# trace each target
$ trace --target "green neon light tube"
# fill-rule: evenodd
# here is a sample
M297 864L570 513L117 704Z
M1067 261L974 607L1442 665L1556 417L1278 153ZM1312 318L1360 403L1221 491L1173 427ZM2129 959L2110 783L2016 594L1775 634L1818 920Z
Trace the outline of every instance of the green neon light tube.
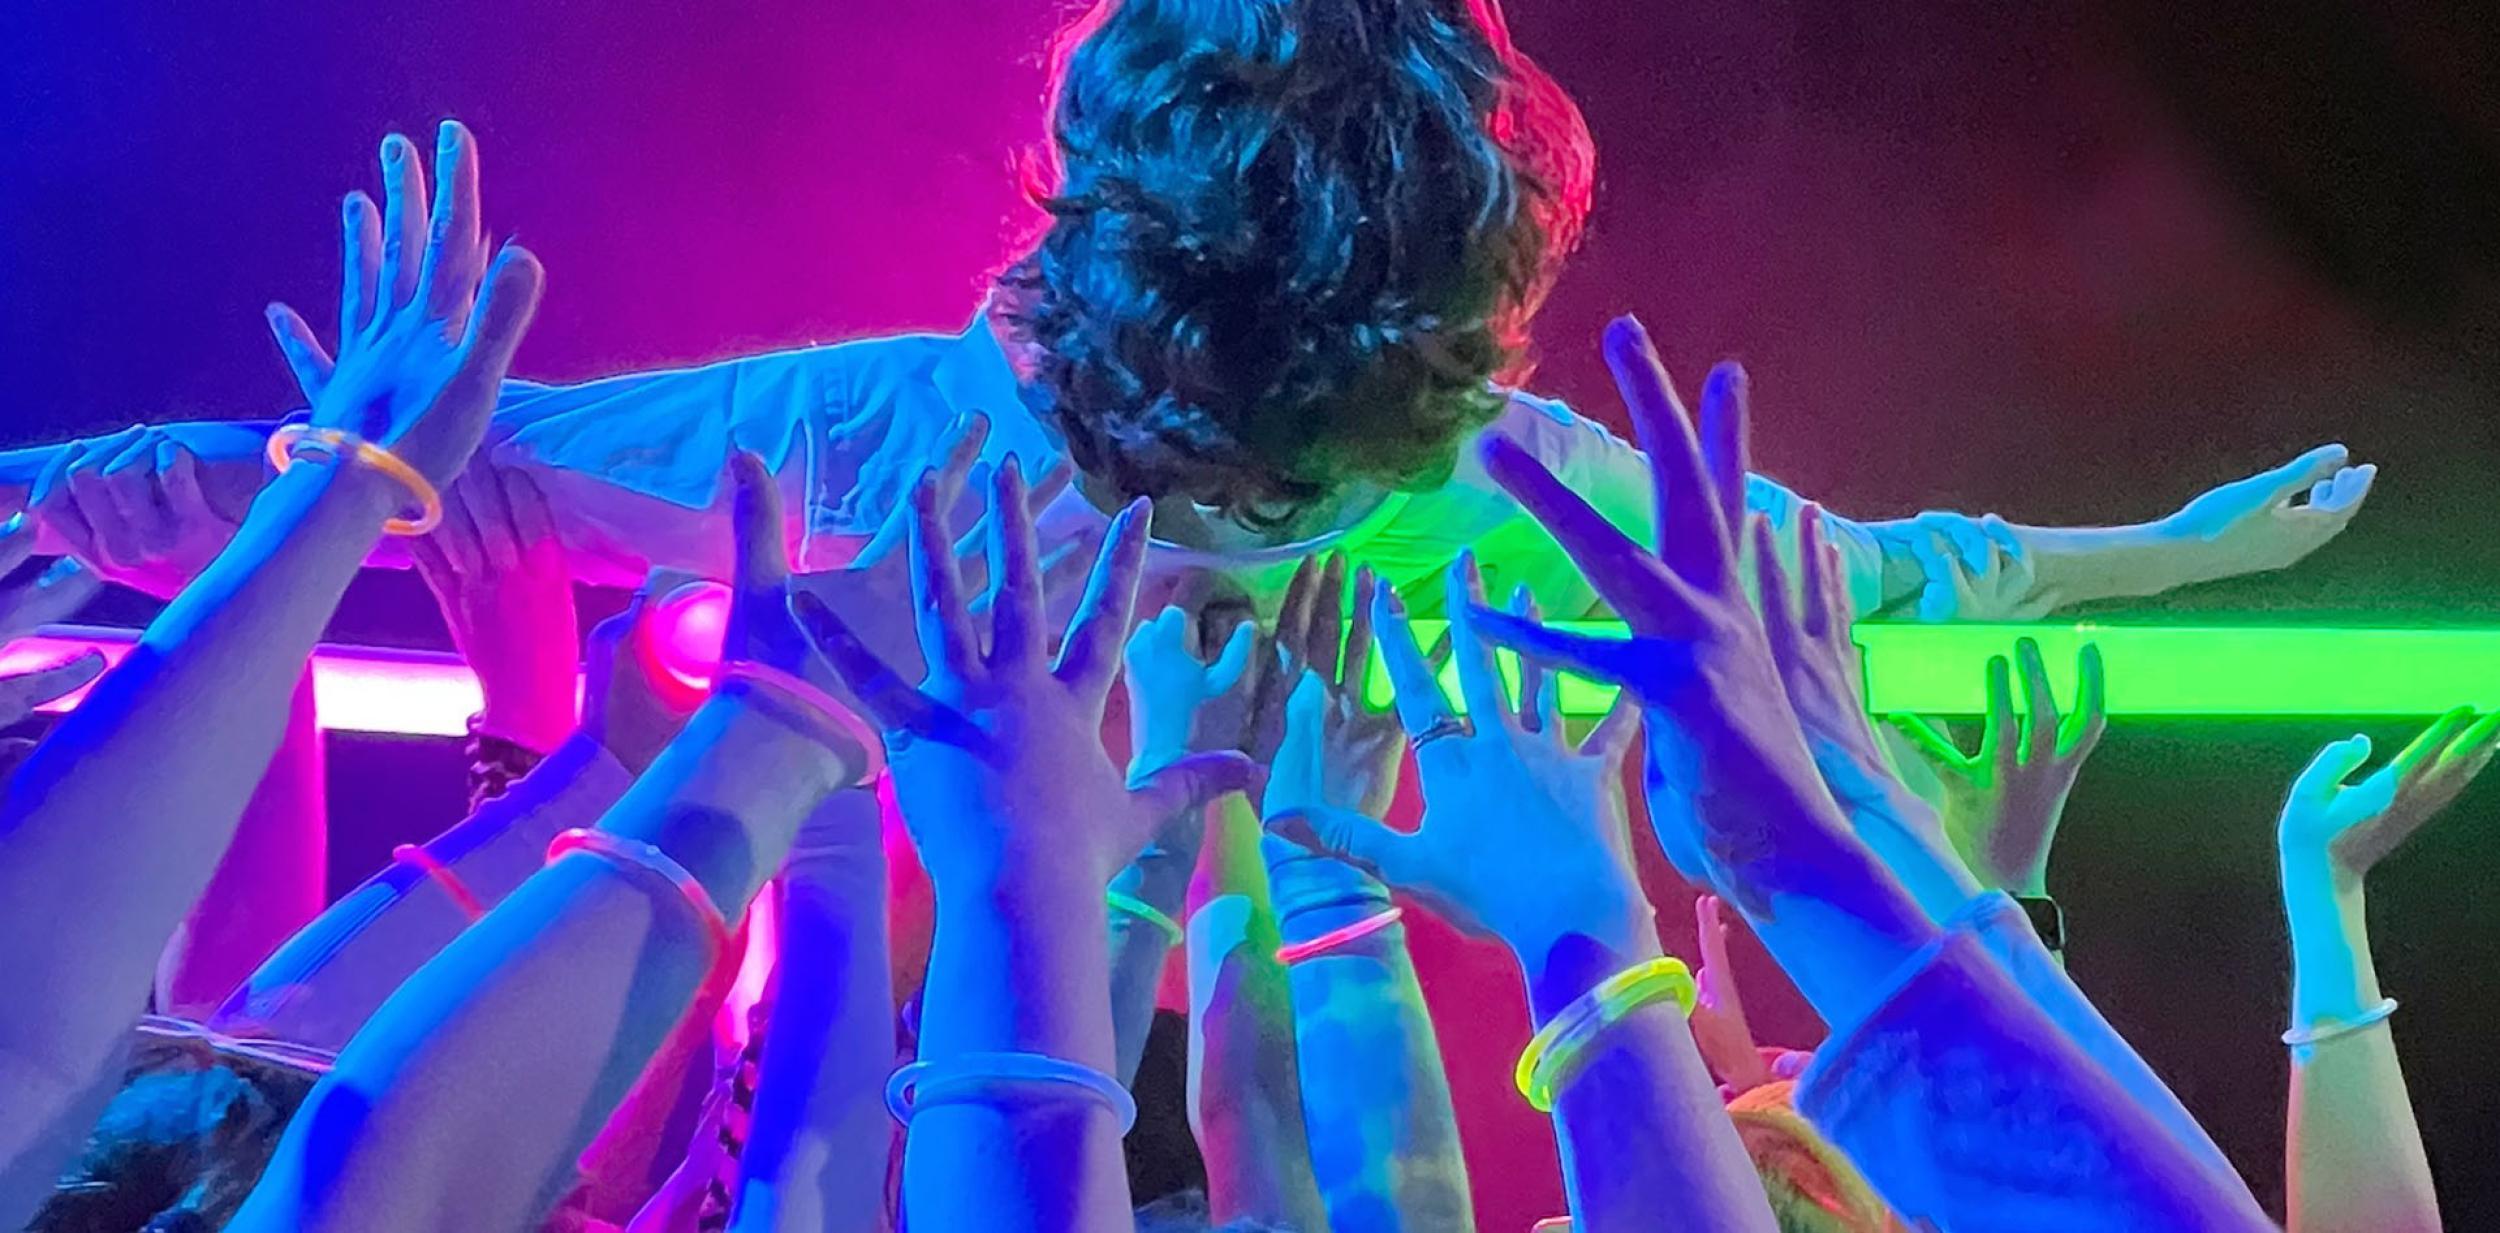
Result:
M2010 655L2018 637L2037 639L2061 700L2073 697L2076 652L2087 641L2098 643L2106 663L2108 712L2122 716L2428 716L2462 705L2500 709L2500 629L2379 629L2348 627L2176 626L2073 624L1865 624L1857 625L1871 712L1971 716L1985 710L1985 665L1990 655ZM1564 711L1574 715L1601 715L1612 701L1613 688L1566 676L1560 693ZM1367 693L1375 704L1388 705L1393 693L1376 656ZM1559 625L1602 636L1622 634L1619 623L1579 622ZM1427 647L1441 634L1443 622L1418 620L1417 634ZM1442 679L1454 705L1458 702L1454 671L1445 669ZM1505 651L1501 670L1515 688L1516 668Z

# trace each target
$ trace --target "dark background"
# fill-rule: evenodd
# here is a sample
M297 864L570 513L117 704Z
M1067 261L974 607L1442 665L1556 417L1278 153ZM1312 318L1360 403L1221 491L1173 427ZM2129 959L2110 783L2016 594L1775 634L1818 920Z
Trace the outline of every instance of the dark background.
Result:
M2500 546L2489 533L2500 363L2500 18L2476 0L2280 4L2255 23L2213 0L2076 3L1512 0L1516 36L1581 97L1599 141L1601 185L1591 242L1542 324L1543 388L1617 421L1591 342L1605 316L1637 309L1687 378L1724 353L1753 367L1761 467L1845 512L1882 516L1942 505L2055 523L2138 519L2327 439L2385 468L2352 532L2293 573L2208 587L2123 609L2396 623L2489 622L2500 602ZM337 195L369 181L377 138L458 114L483 140L490 220L544 257L551 289L520 368L553 380L910 326L959 326L1028 216L1014 192L1010 158L1039 134L1040 46L1062 9L1019 1L375 0L354 4L99 2L0 5L0 445L116 428L135 419L268 413L289 397L258 310L283 297L321 317L334 294ZM2269 1203L2280 1193L2285 966L2270 843L2273 806L2306 754L2347 727L2273 720L2119 724L2082 784L2052 878L2069 911L2075 973L2211 1126ZM2488 1022L2500 920L2485 889L2500 846L2488 784L2374 879L2378 952L2452 1228L2500 1227L2500 1060ZM1444 1024L1488 1230L1561 1211L1537 1120L1505 1089L1521 1023L1472 1013ZM457 812L457 773L446 749L364 737L335 743L342 881ZM411 578L362 581L336 623L341 640L438 644L441 630ZM1514 980L1504 961L1425 926L1417 940L1429 992L1454 1007ZM1753 950L1745 972L1778 1035L1805 1044L1812 1022ZM1681 893L1662 896L1670 948L1691 943ZM136 622L146 606L120 595L97 612Z

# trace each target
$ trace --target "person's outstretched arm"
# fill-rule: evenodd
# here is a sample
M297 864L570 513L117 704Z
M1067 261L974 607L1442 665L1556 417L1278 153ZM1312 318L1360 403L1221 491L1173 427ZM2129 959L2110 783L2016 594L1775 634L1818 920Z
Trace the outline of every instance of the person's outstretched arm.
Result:
M164 1014L204 1017L247 971L322 911L325 898L327 824L325 738L317 726L309 668L301 672L277 752L245 806L223 860L159 959L154 1004ZM29 515L59 547L103 579L166 603L192 582L232 539L239 518L229 518L203 490L197 453L165 430L137 426L91 441L72 443L37 484Z
M445 832L407 850L291 937L228 994L209 1023L226 1034L270 1037L337 1051L410 975L541 868L548 843L564 829L595 824L683 726L692 711L651 677L654 666L636 645L650 604L638 593L625 610L601 623L588 639L581 724L520 779ZM481 676L489 702L518 688L574 693L574 674L568 666L561 681ZM546 660L532 675L553 676L558 661ZM523 596L537 584L505 576Z
M1465 557L1451 572L1452 645L1468 719L1460 721L1438 685L1394 592L1383 586L1373 604L1384 662L1397 689L1397 714L1422 774L1426 810L1419 830L1401 835L1368 815L1323 809L1302 814L1319 847L1374 871L1470 932L1503 940L1520 964L1537 1033L1523 1096L1554 1116L1575 1228L1596 1231L1648 1229L1668 1210L1697 1228L1771 1230L1774 1216L1687 1025L1691 974L1659 949L1652 913L1632 866L1621 774L1640 722L1628 701L1577 746L1566 739L1549 669L1526 663L1520 699L1509 699L1471 612L1484 598L1473 560ZM1315 756L1290 734L1315 730L1325 695L1312 676L1297 693L1270 798L1272 824L1295 817L1276 797ZM1513 608L1533 619L1524 594Z
M0 1053L14 1110L0 1157L15 1157L45 1100L86 1080L136 1015L162 946L207 881L281 735L293 686L339 596L411 486L343 449L336 461L301 461L260 493L232 545L159 616L124 660L18 769L0 803L0 905L12 943L0 957L0 982L48 992L0 1022ZM483 433L490 394L528 323L542 280L534 258L510 247L490 267L477 212L475 148L463 128L446 125L438 163L445 182L427 244L427 199L416 150L401 138L390 148L385 218L360 193L349 199L347 320L358 324L333 366L322 356L314 425L358 435L437 487L457 473Z
M575 852L549 865L426 964L371 1017L299 1112L234 1228L525 1228L573 1185L573 1162L621 1101L721 960L735 919L782 860L806 815L869 765L853 725L810 700L822 691L794 683L808 667L803 643L789 621L778 503L759 461L743 455L735 466L739 563L721 685L594 832L578 832Z
M1207 1165L1210 1221L1223 1226L1242 1219L1290 1229L1326 1229L1326 1210L1313 1169L1304 1114L1290 982L1277 956L1283 941L1270 896L1258 813L1244 798L1228 797L1209 810L1208 841L1190 894L1187 930L1190 1004L1189 1082L1191 1126Z
M1247 782L1251 767L1238 753L1184 758L1131 789L1098 734L1135 595L1150 508L1142 499L1116 517L1057 657L1048 655L1042 578L1020 469L1003 466L991 492L990 628L975 628L933 484L924 481L911 496L915 603L927 680L916 689L879 660L842 618L808 592L795 605L839 673L886 735L896 800L935 887L936 934L923 996L919 1059L888 1091L908 1127L903 1214L914 1229L1124 1229L1132 1219L1119 1139L1135 1111L1117 1080L1108 973L1106 886L1169 816Z
M1310 955L1287 965L1311 1158L1333 1229L1472 1229L1474 1215L1454 1103L1438 1039L1388 887L1362 868L1273 839L1264 848L1283 943ZM1348 624L1344 561L1333 557L1324 569L1307 559L1289 587L1275 635L1291 663L1305 666L1324 688L1322 700L1305 697L1297 725L1289 697L1277 708L1283 721L1262 814L1318 806L1383 817L1395 796L1406 743L1395 714L1366 706L1360 691L1372 658L1375 577L1358 570ZM1274 673L1276 691L1289 695L1302 687L1299 673ZM1351 927L1356 935L1311 954L1312 945Z
M1941 929L1851 828L1813 761L1776 648L1810 634L1782 602L1775 617L1760 616L1740 565L1745 387L1740 369L1722 365L1704 386L1703 446L1638 323L1625 319L1608 332L1606 354L1656 469L1656 525L1666 528L1654 551L1627 537L1528 453L1496 436L1484 446L1487 469L1548 528L1632 629L1630 639L1591 638L1474 606L1467 617L1507 646L1629 689L1645 709L1651 820L1670 859L1739 909L1834 1032L1799 1087L1798 1108L1853 1158L1901 1215L1946 1229L2271 1228L2245 1190L2223 1185L2042 1013L1986 954L1959 915Z
M2500 717L2461 709L2444 716L2381 769L2355 785L2347 781L2370 758L2370 741L2357 736L2325 748L2293 784L2279 827L2281 875L2292 950L2291 1081L2286 1150L2289 1233L2433 1233L2442 1228L2433 1181L2389 1024L2396 1002L2383 996L2372 958L2364 899L2364 880L2370 869L2448 805L2491 761L2500 743Z
M1110 899L1111 980L1120 1080L1132 1084L1144 1052L1168 958L1182 939L1179 926L1207 827L1201 810L1192 809L1169 819L1146 849L1112 880ZM1216 747L1212 736L1202 740L1197 721L1203 707L1237 688L1249 666L1257 629L1248 623L1238 626L1209 664L1193 646L1199 621L1178 607L1168 607L1136 628L1122 654L1132 737L1128 776L1139 781L1196 751Z
M2358 512L2376 477L2375 464L2352 464L2346 447L2326 444L2276 468L2213 488L2172 512L2142 523L2100 527L2046 527L2018 524L2001 516L1934 511L1906 519L1859 521L1826 512L1827 535L1842 551L1855 611L1920 620L2026 620L2092 600L2152 595L2200 582L2291 567L2337 536ZM1610 520L1640 540L1652 536L1648 461L1640 450L1558 404L1521 397L1497 427ZM1806 500L1759 474L1730 473L1721 487L1767 519L1788 543Z

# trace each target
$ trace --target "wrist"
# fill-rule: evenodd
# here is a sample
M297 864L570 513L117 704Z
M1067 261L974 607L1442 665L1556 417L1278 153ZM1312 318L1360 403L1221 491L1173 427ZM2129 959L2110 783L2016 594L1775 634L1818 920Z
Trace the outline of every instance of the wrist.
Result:
M1525 983L1533 1022L1541 1026L1601 983L1630 968L1664 956L1653 930L1608 941L1581 934L1567 934L1531 952L1514 950Z

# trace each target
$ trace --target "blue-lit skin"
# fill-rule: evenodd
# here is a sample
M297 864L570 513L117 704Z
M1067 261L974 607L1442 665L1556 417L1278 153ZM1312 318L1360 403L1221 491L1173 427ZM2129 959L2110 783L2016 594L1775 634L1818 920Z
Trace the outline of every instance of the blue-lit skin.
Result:
M1469 608L1484 598L1472 560L1463 558L1449 578L1453 657L1473 721L1460 732L1393 591L1384 588L1374 603L1382 656L1398 686L1397 711L1422 779L1424 816L1416 832L1400 835L1373 817L1327 805L1272 809L1271 817L1307 835L1317 848L1372 870L1471 933L1500 938L1521 966L1533 1024L1543 1026L1610 977L1661 957L1657 935L1632 862L1622 766L1638 732L1638 712L1628 704L1576 744L1566 740L1546 670L1530 675L1515 707L1505 695ZM1670 998L1635 1006L1587 1040L1572 1042L1577 1060L1551 1105L1575 1228L1636 1229L1671 1209L1701 1228L1767 1231L1777 1225L1678 1005ZM1534 613L1522 594L1513 601L1523 619Z
M2278 846L2292 957L2291 1028L2323 1039L2293 1046L2286 1158L2290 1228L2297 1230L2360 1228L2430 1231L2441 1227L2433 1181L2405 1084L2371 952L2364 888L2367 872L2448 806L2491 761L2500 743L2500 716L2461 709L2443 716L2381 769L2354 783L2352 777L2372 755L2368 738L2356 736L2323 749L2293 785L2279 821Z

